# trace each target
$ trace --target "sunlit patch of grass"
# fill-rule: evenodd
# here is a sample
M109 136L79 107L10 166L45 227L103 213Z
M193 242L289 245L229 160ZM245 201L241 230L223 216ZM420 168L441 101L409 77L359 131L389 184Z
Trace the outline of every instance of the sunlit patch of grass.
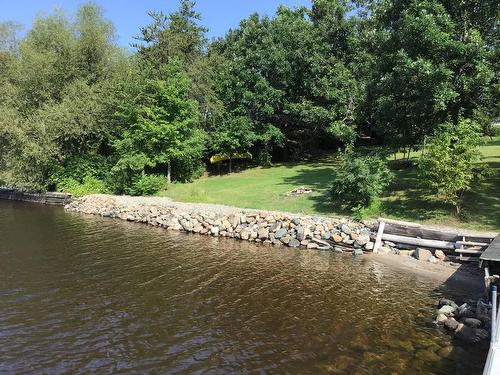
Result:
M335 208L329 198L330 181L335 165L335 155L325 155L321 160L310 162L277 164L269 168L256 167L228 175L204 177L188 184L173 184L161 194L179 201L223 204L247 208L282 211L329 216L352 215L352 211L341 211ZM404 220L469 228L500 231L500 153L500 137L485 139L485 145L480 149L484 157L482 162L487 163L491 170L491 174L485 181L478 184L473 191L466 195L464 204L467 215L465 221L456 218L454 207L438 200L421 189L416 168L413 164L417 156L416 152L409 161L399 159L395 162L389 157L396 178L385 194L376 200L368 207L358 211L355 216L363 218L387 217ZM306 186L314 189L314 193L296 197L286 196L286 193L300 186Z

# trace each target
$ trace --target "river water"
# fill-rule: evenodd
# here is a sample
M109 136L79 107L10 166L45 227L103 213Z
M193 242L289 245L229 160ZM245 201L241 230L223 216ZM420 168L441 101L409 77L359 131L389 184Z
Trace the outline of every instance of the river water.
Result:
M434 305L440 296L460 297L460 290L450 290L430 280L391 268L365 256L361 258L327 252L282 248L173 232L118 220L68 213L61 208L0 201L0 373L72 373L183 373L398 374L480 374L487 350L484 345L464 348L453 346L450 336L432 324Z

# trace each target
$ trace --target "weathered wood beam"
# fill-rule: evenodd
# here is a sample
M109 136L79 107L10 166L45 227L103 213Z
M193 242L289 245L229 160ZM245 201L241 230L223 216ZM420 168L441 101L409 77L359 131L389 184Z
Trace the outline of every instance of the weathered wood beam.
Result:
M382 239L387 241L396 242L418 246L431 248L444 249L455 249L455 242L436 240L409 237L384 233L382 236Z

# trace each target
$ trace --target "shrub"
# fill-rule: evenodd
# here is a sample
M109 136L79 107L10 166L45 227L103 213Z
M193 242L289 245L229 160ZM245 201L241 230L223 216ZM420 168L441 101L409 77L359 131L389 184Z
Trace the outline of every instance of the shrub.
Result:
M84 184L84 178L88 177L92 177L96 180L104 181L108 173L109 173L110 163L108 159L102 156L94 155L77 154L69 157L61 164L56 164L52 165L50 173L49 183L58 187L60 186L75 185L75 181L80 184Z
M437 198L454 205L458 216L463 216L462 207L462 200L464 193L472 189L474 180L484 175L485 167L478 164L482 156L479 151L481 141L480 126L472 120L461 120L457 124L447 123L441 125L433 136L426 139L425 149L419 160L418 167L422 186L435 194Z
M377 155L360 155L350 152L339 156L337 166L334 170L331 192L331 196L334 203L342 207L355 211L368 206L376 196L380 195L393 179L393 174L389 169L384 158Z
M146 174L142 174L134 180L132 186L128 189L128 193L132 195L152 195L165 188L166 182L166 177L162 175Z
M57 187L58 191L70 193L75 197L79 197L90 194L104 193L108 191L107 190L104 181L103 181L91 176L85 176L81 182L71 177L64 178L59 181Z

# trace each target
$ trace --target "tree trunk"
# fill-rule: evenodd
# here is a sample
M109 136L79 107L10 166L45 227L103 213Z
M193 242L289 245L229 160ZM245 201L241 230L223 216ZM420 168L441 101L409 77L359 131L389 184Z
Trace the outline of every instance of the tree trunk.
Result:
M229 161L229 173L232 173L232 160L230 156Z
M169 160L167 163L167 184L170 184L171 182L171 163Z

